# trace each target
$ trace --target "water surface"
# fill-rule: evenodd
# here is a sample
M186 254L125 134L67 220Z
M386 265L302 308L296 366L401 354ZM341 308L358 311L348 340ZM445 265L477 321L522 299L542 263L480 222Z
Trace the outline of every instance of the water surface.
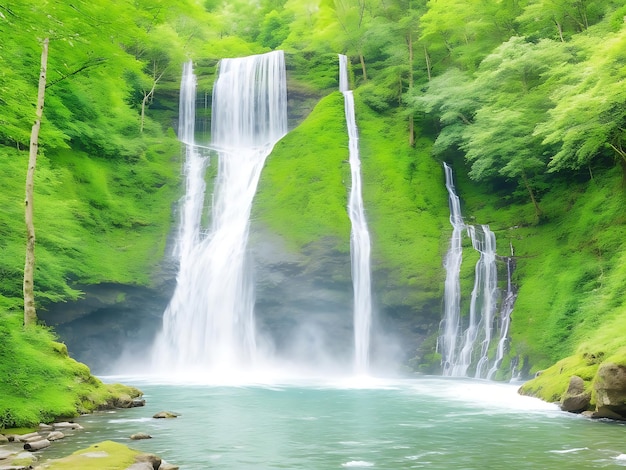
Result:
M145 391L146 407L97 414L78 418L85 428L68 440L57 443L43 455L55 457L104 439L119 441L139 450L155 453L185 469L330 469L353 468L403 469L418 468L445 469L555 469L616 468L626 465L626 428L620 424L603 423L560 412L556 406L516 394L517 386L483 381L427 377L407 380L343 380L233 386L202 384L171 384L125 378L125 383L134 383ZM153 419L151 415L163 409L181 413L176 419ZM153 439L131 442L128 437L135 432L148 432Z

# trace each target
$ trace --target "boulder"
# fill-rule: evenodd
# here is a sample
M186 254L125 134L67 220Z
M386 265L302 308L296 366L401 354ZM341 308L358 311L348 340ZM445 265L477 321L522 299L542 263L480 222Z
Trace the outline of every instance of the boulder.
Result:
M139 432L139 433L132 434L130 437L131 440L137 440L150 439L153 437L152 436L148 434L143 432Z
M606 362L601 364L596 374L594 382L594 387L596 394L596 410L595 417L601 418L601 417L613 419L626 420L626 366L620 365L610 362Z
M0 444L4 444L9 442L9 438L8 437L1 434L0 435Z
M591 395L589 392L585 392L585 387L584 380L578 376L571 376L568 388L562 398L560 404L561 410L574 413L581 413L589 408L591 400Z
M166 418L175 418L179 416L179 414L172 412L166 411L162 411L157 413L152 417L155 418L159 419Z
M169 463L163 460L159 468L159 470L179 470L179 466Z
M60 431L53 431L49 433L46 438L50 441L54 441L59 440L64 438L66 436Z
M151 469L156 470L160 470L162 467L162 459L154 454L140 454L135 457L135 463L145 463L149 464Z
M83 428L80 424L71 422L59 422L53 424L55 430L62 429L83 429Z

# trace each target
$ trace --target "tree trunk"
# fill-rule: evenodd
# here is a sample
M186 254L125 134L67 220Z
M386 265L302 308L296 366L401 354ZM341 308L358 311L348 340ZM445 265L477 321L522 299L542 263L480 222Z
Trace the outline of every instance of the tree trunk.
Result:
M542 215L542 212L535 197L534 193L526 175L525 172L522 172L522 177L524 185L528 192L535 209L537 218L540 219Z
M35 233L33 217L33 201L34 179L38 149L38 139L44 104L47 68L48 48L49 38L43 40L41 60L41 68L39 80L36 114L36 119L32 128L30 143L29 161L26 180L25 203L25 218L27 235L26 252L23 287L24 299L24 326L36 323L37 317L35 308L34 289L35 241Z
M413 47L412 34L409 30L407 37L408 48L409 54L409 91L412 91L414 84L413 63L414 61L414 52ZM414 121L414 114L410 114L408 120L409 118L409 144L412 148L415 144Z
M359 57L362 69L363 77L363 81L367 81L367 75L365 63L363 54L361 53L359 53Z
M425 62L426 60L427 73L428 81L431 81L432 76L431 73L431 62L430 57L427 50L426 46L424 46Z

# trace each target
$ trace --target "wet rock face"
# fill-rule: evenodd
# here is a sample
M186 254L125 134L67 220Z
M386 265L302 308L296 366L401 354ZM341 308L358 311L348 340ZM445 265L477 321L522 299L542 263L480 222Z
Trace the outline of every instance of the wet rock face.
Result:
M352 290L349 254L336 251L336 240L321 240L314 246L309 247L302 253L292 253L285 249L283 241L278 237L267 232L255 231L250 244L253 261L256 292L255 314L260 335L266 338L279 356L291 358L298 362L318 363L329 358L321 356L344 357L350 355L353 343L352 316Z
M626 420L626 366L616 364L609 362L604 362L599 368L596 375L594 386L596 393L596 410L595 417L605 417L615 419Z
M103 284L78 287L84 292L84 297L76 301L52 305L38 311L39 316L47 325L52 326L66 345L71 356L75 359L88 365L94 373L105 373L112 372L112 366L122 353L126 351L130 354L142 352L152 343L154 337L161 327L161 319L175 286L174 281L165 282L157 289L116 284Z

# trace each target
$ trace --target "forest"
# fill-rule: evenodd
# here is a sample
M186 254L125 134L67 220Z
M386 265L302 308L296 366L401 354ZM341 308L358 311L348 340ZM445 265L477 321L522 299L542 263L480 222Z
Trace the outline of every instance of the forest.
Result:
M23 196L43 41L49 39L48 71L35 182L35 226L37 230L35 296L38 310L83 298L85 286L111 283L153 287L176 221L172 208L182 193L180 146L176 138L178 88L183 61L192 60L201 73L198 88L208 101L218 59L283 49L287 55L290 91L304 104L294 113L293 130L278 146L263 177L256 213L295 247L309 246L316 237L342 232L345 188L340 171L331 184L314 185L321 169L314 154L285 192L274 195L269 187L297 171L279 156L303 152L301 142L327 150L324 158L340 154L329 135L343 130L327 124L338 111L336 54L349 56L364 158L365 197L375 234L375 255L382 303L394 306L403 326L424 322L420 344L413 345L407 363L415 370L435 374L440 366L435 346L442 291L442 258L450 235L441 161L453 162L466 218L492 226L502 240L497 253L506 257L513 248L518 265L513 278L520 291L513 318L507 364L515 357L527 377L553 366L527 387L548 401L560 398L572 373L580 375L590 390L595 372L604 360L626 365L625 248L624 244L626 167L626 5L612 0L145 0L106 1L0 0L0 207L0 336L9 347L0 350L0 397L26 396L0 402L0 427L28 424L70 413L66 399L43 390L41 377L76 375L84 385L72 391L78 410L96 407L84 399L99 384L78 364L53 365L30 375L15 367L14 357L31 358L43 351L56 358L68 356L48 328L21 329L25 239ZM303 212L295 193L311 180L309 216L294 224L292 215ZM334 248L345 252L345 238Z

